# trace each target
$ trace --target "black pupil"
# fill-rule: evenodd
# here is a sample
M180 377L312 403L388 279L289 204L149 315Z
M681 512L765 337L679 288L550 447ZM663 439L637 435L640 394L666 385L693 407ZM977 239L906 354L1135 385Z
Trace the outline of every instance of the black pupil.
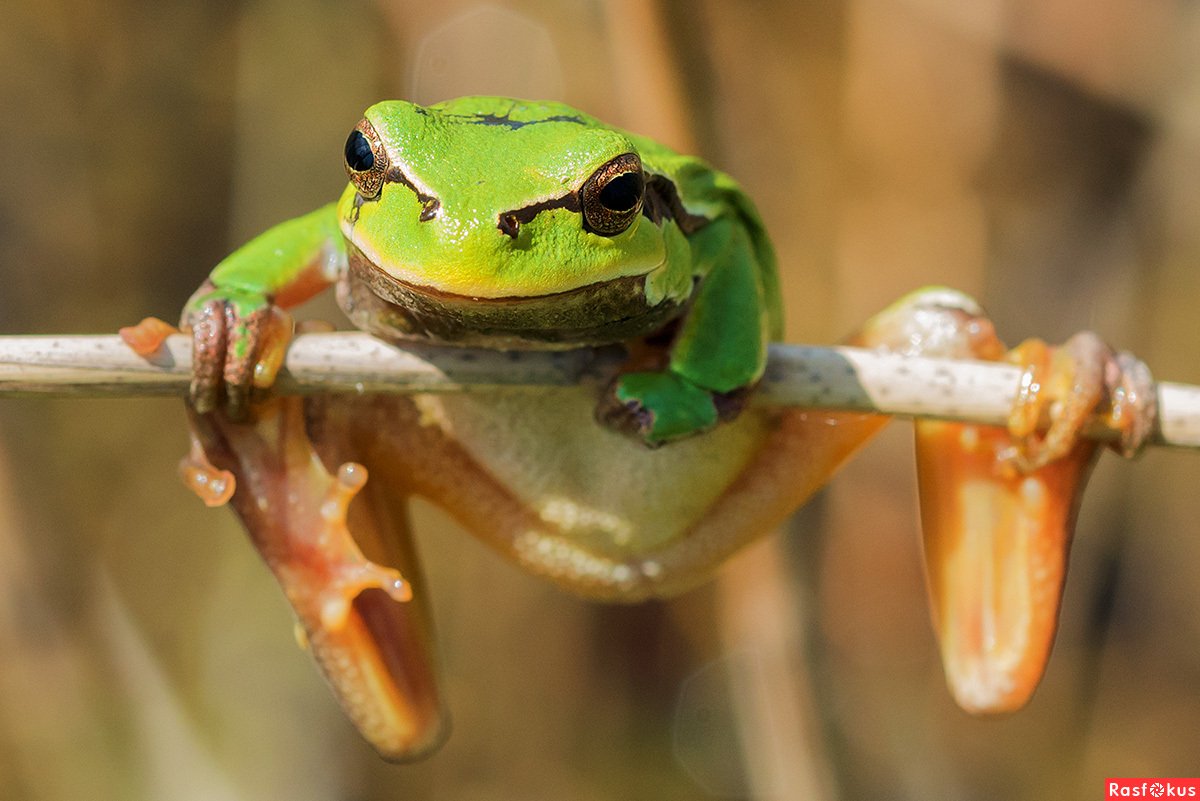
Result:
M374 165L375 159L369 143L365 136L359 130L354 130L347 139L345 147L345 157L347 165L356 172L363 172L371 170Z
M642 173L632 172L626 172L614 177L601 190L598 197L600 203L606 208L614 212L626 212L632 210L640 200L644 189Z

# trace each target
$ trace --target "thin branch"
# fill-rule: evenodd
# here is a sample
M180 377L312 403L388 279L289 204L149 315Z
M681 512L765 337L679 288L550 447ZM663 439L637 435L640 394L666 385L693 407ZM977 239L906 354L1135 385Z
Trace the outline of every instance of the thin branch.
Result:
M899 356L857 348L774 345L757 400L770 404L1004 425L1017 392L1020 369L1000 363ZM504 388L569 386L601 379L621 357L618 349L547 352L506 352L452 348L393 346L358 332L302 334L293 341L276 387L280 393L353 392L392 393L477 391ZM0 396L40 394L77 397L183 395L190 381L191 345L188 336L172 335L151 361L135 355L116 335L0 337ZM1200 387L1162 382L1158 383L1160 428L1151 444L1200 449ZM1098 428L1096 437L1113 436Z

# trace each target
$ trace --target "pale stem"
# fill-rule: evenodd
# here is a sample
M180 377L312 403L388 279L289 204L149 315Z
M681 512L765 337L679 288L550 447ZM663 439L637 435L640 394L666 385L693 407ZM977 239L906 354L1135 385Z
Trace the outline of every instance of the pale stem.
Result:
M768 369L755 399L762 404L943 419L1003 426L1017 393L1020 368L1000 363L900 356L856 348L773 344ZM354 392L391 393L492 391L569 386L599 378L621 358L615 349L544 352L509 352L441 347L399 347L358 332L300 334L292 343L275 389L282 393ZM136 355L116 335L0 336L0 396L43 394L75 397L184 395L191 377L191 341L186 335L171 335L153 360ZM1160 381L1158 385L1160 428L1150 444L1189 448L1200 448L1200 387ZM1113 432L1098 426L1090 435L1111 439Z

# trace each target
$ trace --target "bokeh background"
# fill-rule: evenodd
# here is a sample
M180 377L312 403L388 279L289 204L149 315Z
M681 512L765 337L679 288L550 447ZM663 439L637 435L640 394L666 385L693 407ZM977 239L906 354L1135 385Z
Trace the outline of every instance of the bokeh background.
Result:
M417 510L456 732L441 753L418 765L387 766L360 742L295 644L287 605L227 512L206 510L173 476L186 444L181 404L167 400L60 400L0 399L0 799L64 799L459 799L1087 799L1101 797L1104 776L1189 776L1200 770L1200 456L1157 450L1130 464L1106 456L1084 503L1056 654L1031 707L1004 720L977 721L956 710L944 688L923 598L909 427L894 424L785 529L733 561L712 584L671 602L604 608L564 596L495 557L432 509ZM1200 6L1181 0L566 0L514 2L274 0L240 2L9 0L0 11L0 333L110 332L149 313L170 319L221 255L263 228L334 198L343 183L340 147L364 107L385 96L428 102L476 92L563 99L611 121L703 155L739 178L759 205L779 249L792 341L831 342L903 292L936 281L977 294L1010 342L1035 335L1058 341L1085 327L1144 357L1160 378L1200 383Z

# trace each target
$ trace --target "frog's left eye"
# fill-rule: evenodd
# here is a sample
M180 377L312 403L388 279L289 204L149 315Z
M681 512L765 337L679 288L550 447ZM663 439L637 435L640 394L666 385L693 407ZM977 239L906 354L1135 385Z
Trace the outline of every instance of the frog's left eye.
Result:
M389 161L379 136L369 121L363 119L355 127L347 139L344 151L346 172L360 194L367 199L375 198L380 194L389 166Z
M637 153L626 153L611 160L600 167L589 177L580 190L580 202L585 230L604 236L614 236L628 229L641 210L645 188L645 181L641 162Z

